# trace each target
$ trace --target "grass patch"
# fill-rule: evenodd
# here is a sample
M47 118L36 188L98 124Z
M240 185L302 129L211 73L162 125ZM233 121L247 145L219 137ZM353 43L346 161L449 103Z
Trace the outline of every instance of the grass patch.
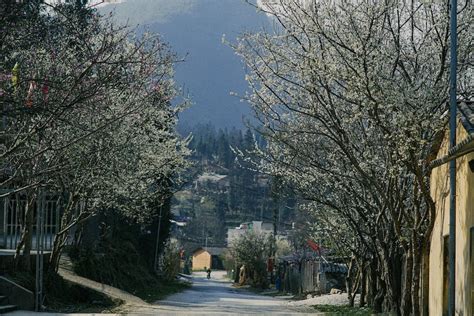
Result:
M107 312L122 304L122 301L111 298L103 294L87 288L68 282L58 275L54 275L46 281L47 290L45 300L47 311L62 312L62 313L81 312L96 313Z
M370 308L362 308L345 306L325 305L316 305L312 307L314 307L316 311L321 312L327 313L327 315L338 315L359 316L368 316L372 315L372 312Z
M148 303L152 303L163 299L168 296L185 290L191 287L191 284L188 282L179 281L177 280L171 281L156 279L148 284L148 285L135 289L134 295L139 297Z
M69 253L73 264L73 269L78 275L118 288L138 297L147 302L151 303L164 298L169 295L182 291L190 287L190 283L177 280L158 277L146 264L133 243L129 242L122 242L118 244L107 244L107 247L102 248L103 253L98 253L90 248L83 249L79 251Z
M51 312L70 313L77 312L98 313L107 312L122 304L120 300L114 300L105 295L69 282L65 280L60 276L56 274L50 275L44 280L45 293L44 304L46 311ZM7 275L8 278L29 290L34 292L35 288L35 277L34 273L19 272Z

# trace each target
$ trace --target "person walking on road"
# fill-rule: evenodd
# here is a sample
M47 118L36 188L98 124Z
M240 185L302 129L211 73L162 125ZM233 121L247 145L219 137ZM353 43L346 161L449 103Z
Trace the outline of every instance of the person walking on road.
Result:
M207 279L210 279L211 275L211 270L209 267L206 272L207 272Z

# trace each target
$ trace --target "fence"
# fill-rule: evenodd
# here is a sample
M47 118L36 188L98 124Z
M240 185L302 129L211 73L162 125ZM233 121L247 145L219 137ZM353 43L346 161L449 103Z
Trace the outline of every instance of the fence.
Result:
M317 258L284 259L279 262L279 276L281 280L281 290L288 293L299 294L316 292L321 294L328 293L333 288L344 289L344 283L345 275L347 272L347 268L345 265L333 263L325 261L321 256Z
M58 200L56 196L49 194L44 194L39 197L37 201L33 206L33 232L32 249L36 249L38 244L36 238L40 235L40 247L44 250L51 250L53 245L54 237L59 228L60 212L58 204ZM15 249L21 240L22 228L25 222L26 200L25 195L15 194L0 199L0 210L1 248L6 249ZM41 224L42 228L39 235L37 227L37 217L39 211L42 216Z

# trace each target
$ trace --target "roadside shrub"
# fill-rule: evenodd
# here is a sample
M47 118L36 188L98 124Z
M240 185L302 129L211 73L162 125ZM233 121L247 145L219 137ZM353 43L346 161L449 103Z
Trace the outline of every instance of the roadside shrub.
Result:
M232 244L230 252L235 261L236 265L245 265L246 277L251 285L255 287L262 288L268 287L267 268L267 261L270 256L271 246L271 238L265 234L250 232L241 236Z
M133 292L133 289L137 289L145 286L153 277L143 261L140 257L135 246L131 242L123 241L107 243L107 246L103 245L94 249L90 247L86 247L80 250L74 262L74 270L77 274L99 282Z
M166 280L170 281L174 279L180 271L180 263L181 261L179 251L180 250L178 242L170 239L166 242L163 254L163 276Z

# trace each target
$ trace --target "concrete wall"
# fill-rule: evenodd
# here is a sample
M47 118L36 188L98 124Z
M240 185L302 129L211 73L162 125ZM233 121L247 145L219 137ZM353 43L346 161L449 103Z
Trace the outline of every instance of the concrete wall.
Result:
M474 272L470 259L471 246L470 241L471 227L474 227L474 173L470 170L468 162L474 158L474 152L457 159L456 218L456 298L455 302L456 308L456 315L469 316L474 314L472 296L472 280ZM434 228L432 234L430 255L429 298L429 315L443 315L443 307L446 303L447 294L444 288L445 273L444 262L446 254L444 252L444 239L449 236L449 163L434 169L431 178L431 193L436 203L436 216ZM461 124L458 124L457 142L467 137L467 133ZM448 135L447 133L438 156L444 156L448 150Z
M202 270L205 268L210 268L211 266L211 256L208 252L203 249L200 249L193 253L192 262L192 269L195 270Z

